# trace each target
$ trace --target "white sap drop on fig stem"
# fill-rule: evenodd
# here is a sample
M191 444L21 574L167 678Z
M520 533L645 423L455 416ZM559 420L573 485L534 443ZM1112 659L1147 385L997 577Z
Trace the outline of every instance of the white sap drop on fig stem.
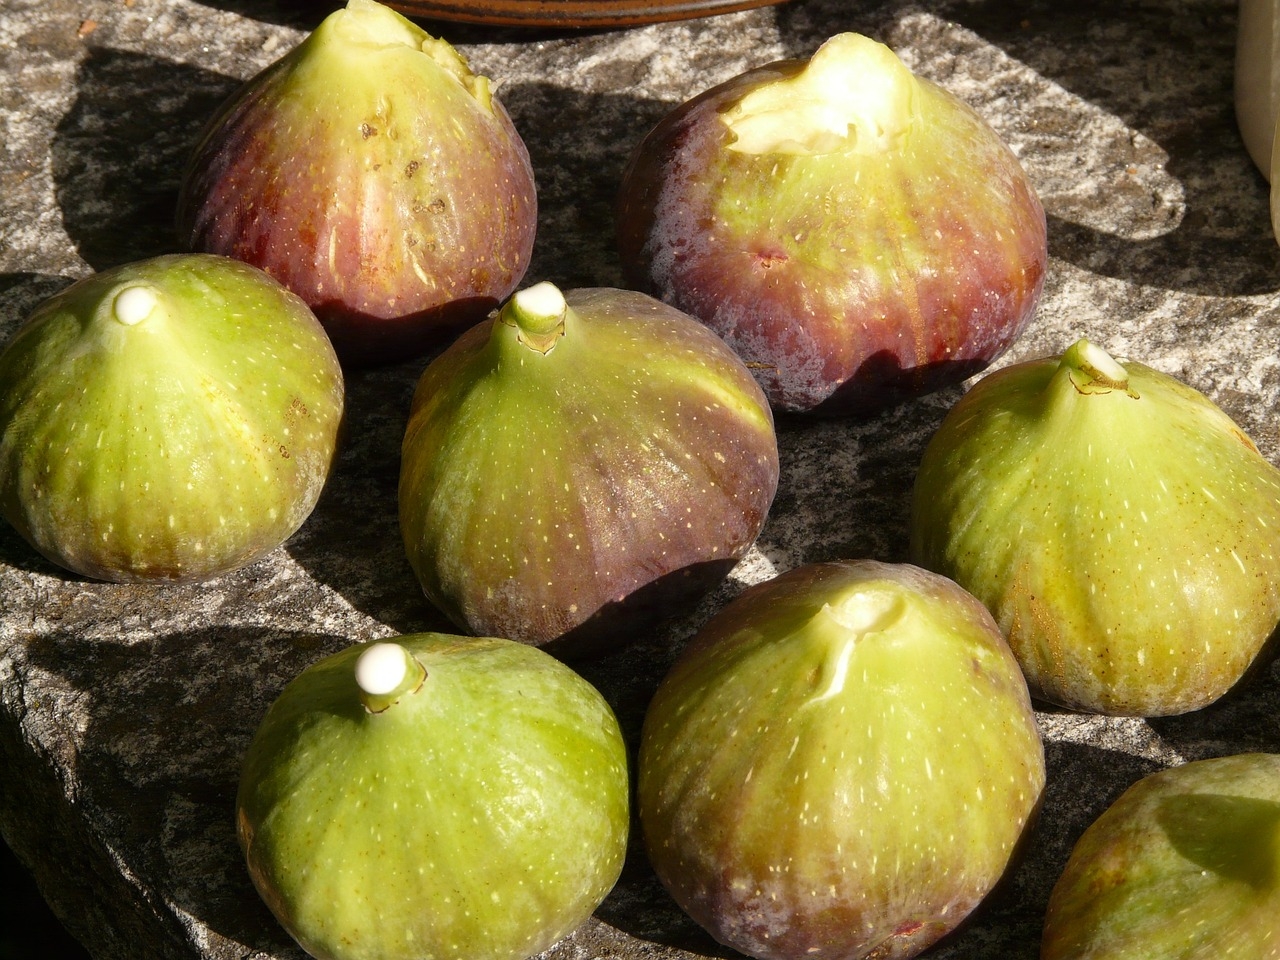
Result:
M375 696L381 696L391 693L404 681L408 668L407 653L399 644L387 642L378 642L371 645L360 654L355 666L355 676L357 684L364 693Z
M127 287L119 292L115 297L112 304L113 315L118 322L128 326L136 325L151 315L157 304L158 300L155 290L149 286L136 285Z

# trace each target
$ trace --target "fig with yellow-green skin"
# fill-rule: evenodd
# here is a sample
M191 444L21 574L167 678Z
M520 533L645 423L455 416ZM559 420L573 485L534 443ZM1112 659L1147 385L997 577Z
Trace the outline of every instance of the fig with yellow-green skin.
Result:
M160 257L107 270L78 282L40 305L0 353L0 514L47 559L77 574L112 581L196 581L226 573L262 557L292 535L311 513L324 487L334 458L344 401L344 381L334 350L315 317L301 300L258 269L220 256L193 254Z
M607 288L562 291L548 281L518 291L491 320L475 327L429 364L417 385L403 442L399 497L400 522L407 554L426 595L458 625L476 634L502 636L577 654L618 644L728 572L757 538L777 489L779 465L772 413L749 371L724 343L690 317L641 293Z
M1277 872L1277 839L1280 835L1280 756L1268 753L1249 753L1194 761L1149 775L1129 787L1079 838L1052 892L1044 923L1040 960L1214 960L1231 957L1270 960L1280 957L1276 918L1280 905L1280 877Z
M305 299L325 326L345 364L395 362L440 345L481 319L517 287L530 261L538 214L534 178L526 147L486 76L475 73L455 48L376 0L352 0L329 16L294 49L242 85L209 121L191 155L178 203L178 234L190 249L236 257L263 269Z
M841 561L806 565L750 588L714 617L695 635L659 687L644 718L638 765L637 804L650 861L677 903L718 941L759 960L903 960L917 955L962 923L1006 872L1039 805L1045 781L1044 755L1025 681L988 611L953 582L908 564Z
M1106 714L1154 716L1191 712L1220 698L1242 678L1280 622L1280 472L1225 413L1198 391L1139 362L1121 362L1084 338L1060 355L1016 364L983 378L952 408L925 450L915 483L910 526L912 560L956 580L988 606L1008 638L1035 695L1066 707Z
M255 887L281 923L306 951L320 960L518 960L542 952L584 922L614 886L623 864L629 825L629 788L624 742L612 709L593 686L558 660L532 647L501 639L419 634L352 646L312 665L287 685L265 715L244 757L237 799L237 831Z

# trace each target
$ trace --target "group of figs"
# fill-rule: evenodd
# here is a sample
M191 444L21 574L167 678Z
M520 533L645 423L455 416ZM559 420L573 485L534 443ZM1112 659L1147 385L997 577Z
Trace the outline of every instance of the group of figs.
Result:
M268 709L244 758L236 807L238 834L255 888L289 934L320 960L525 960L583 924L618 881L634 818L654 871L679 907L720 942L758 960L913 958L961 925L1013 867L1043 803L1047 767L1033 701L1099 714L1145 717L1193 712L1218 700L1259 664L1280 620L1280 472L1207 396L1083 338L1056 356L1013 364L975 380L925 448L911 497L909 563L858 559L807 564L748 588L705 623L658 685L632 754L609 704L569 663L615 651L722 580L761 534L780 480L775 414L865 416L982 373L1027 327L1041 295L1047 260L1045 212L1015 156L975 112L865 36L836 34L810 58L755 68L676 107L639 143L619 185L617 247L629 290L526 282L538 219L534 175L526 148L491 85L450 46L374 0L351 0L291 51L245 84L211 117L186 170L176 216L183 251L97 273L41 304L0 353L0 513L45 558L79 576L119 582L201 582L260 560L302 526L322 493L341 440L345 369L427 356L402 435L398 504L404 551L425 595L459 630L356 644L303 670ZM1044 925L1044 960L1280 955L1273 888L1280 821L1280 757L1253 753L1190 763L1138 782L1083 835L1053 893Z

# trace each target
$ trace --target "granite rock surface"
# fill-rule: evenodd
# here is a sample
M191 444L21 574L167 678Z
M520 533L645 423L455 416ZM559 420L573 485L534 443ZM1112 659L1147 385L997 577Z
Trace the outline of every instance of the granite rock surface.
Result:
M1232 110L1233 0L1159 0L1002 3L997 0L794 0L749 12L614 31L538 32L427 22L493 80L529 147L539 182L541 216L531 279L551 279L563 287L622 283L612 244L613 193L629 153L650 126L677 103L753 65L811 53L829 34L852 29L889 43L912 67L977 108L1018 154L1046 206L1051 260L1043 300L1032 325L999 364L1059 352L1081 335L1188 382L1222 405L1274 463L1280 459L1280 251L1269 230L1267 184L1246 155ZM256 897L236 845L232 810L240 757L267 704L307 664L352 642L448 626L421 596L400 546L395 504L400 438L422 359L349 377L349 433L334 479L310 521L286 544L252 567L199 586L157 587L87 583L49 566L6 526L0 540L0 832L35 874L49 903L97 958L300 958L301 954ZM92 271L174 249L171 214L185 156L210 111L240 83L298 42L332 6L268 0L7 0L0 16L0 132L0 341L45 297ZM963 389L958 386L865 421L779 420L783 482L759 544L715 593L646 640L582 671L607 695L634 742L648 697L683 642L713 612L747 585L808 561L847 557L905 560L908 493L923 446ZM1159 720L1111 719L1040 709L1050 777L1041 817L1020 866L966 929L929 953L936 958L1036 958L1045 903L1075 838L1124 788L1146 773L1188 760L1249 750L1280 751L1280 673L1267 663L1240 691L1196 714ZM683 917L657 884L637 847L617 888L586 925L547 954L553 958L674 958L728 956Z

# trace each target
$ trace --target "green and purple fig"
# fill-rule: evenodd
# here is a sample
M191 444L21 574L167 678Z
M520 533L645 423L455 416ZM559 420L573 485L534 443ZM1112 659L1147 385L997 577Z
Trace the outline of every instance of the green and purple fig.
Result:
M428 366L417 385L403 443L399 498L401 529L409 558L427 597L466 631L548 646L560 655L599 651L600 642L616 645L722 578L755 541L772 503L780 473L772 413L760 389L740 359L703 324L638 292L607 288L562 291L547 281L517 292L489 321L472 328Z
M785 61L749 71L684 103L662 120L639 145L624 176L619 203L619 250L629 285L653 294L709 324L750 364L777 410L862 416L966 378L1002 354L1028 324L1041 295L1047 260L1046 218L1034 188L1011 150L976 112L939 86L914 75L889 48L856 33L832 37L807 61Z
M1028 678L1033 695L1071 709L1114 715L1157 716L1190 712L1218 700L1242 678L1280 622L1280 474L1235 423L1202 393L1139 362L1121 362L1084 338L1061 355L1014 364L980 380L950 411L925 450L915 483L910 523L911 560L958 581L991 609Z
M264 717L244 757L237 799L237 831L255 887L286 931L318 960L420 960L424 958L518 960L538 954L585 922L614 886L623 865L629 826L629 786L624 742L614 714L600 693L582 677L541 650L510 641L427 633L349 647L308 667L288 684Z
M988 611L954 583L911 565L848 561L809 564L747 589L704 626L664 678L645 716L639 755L637 804L648 853L656 872L679 906L720 942L760 960L899 960L916 956L967 918L1008 870L1037 811L1045 780L1044 752L1024 679Z
M204 580L256 561L288 539L312 512L333 465L344 401L344 382L338 359L320 324L302 301L264 273L235 259L182 253L128 264L83 279L39 305L0 353L0 513L35 549L57 565L83 576L118 582Z
M535 184L527 150L486 76L476 75L456 49L375 0L350 0L288 54L245 83L210 120L191 157L179 200L178 227L181 240L193 249L237 257L265 270L303 298L325 326L345 364L397 361L442 344L483 317L516 288L530 261L537 219Z
M1041 960L1217 960L1232 957L1266 960L1280 959L1280 874L1277 870L1280 829L1280 755L1253 753L1195 761L1147 776L1130 787L1081 835L1052 893L1043 930Z

